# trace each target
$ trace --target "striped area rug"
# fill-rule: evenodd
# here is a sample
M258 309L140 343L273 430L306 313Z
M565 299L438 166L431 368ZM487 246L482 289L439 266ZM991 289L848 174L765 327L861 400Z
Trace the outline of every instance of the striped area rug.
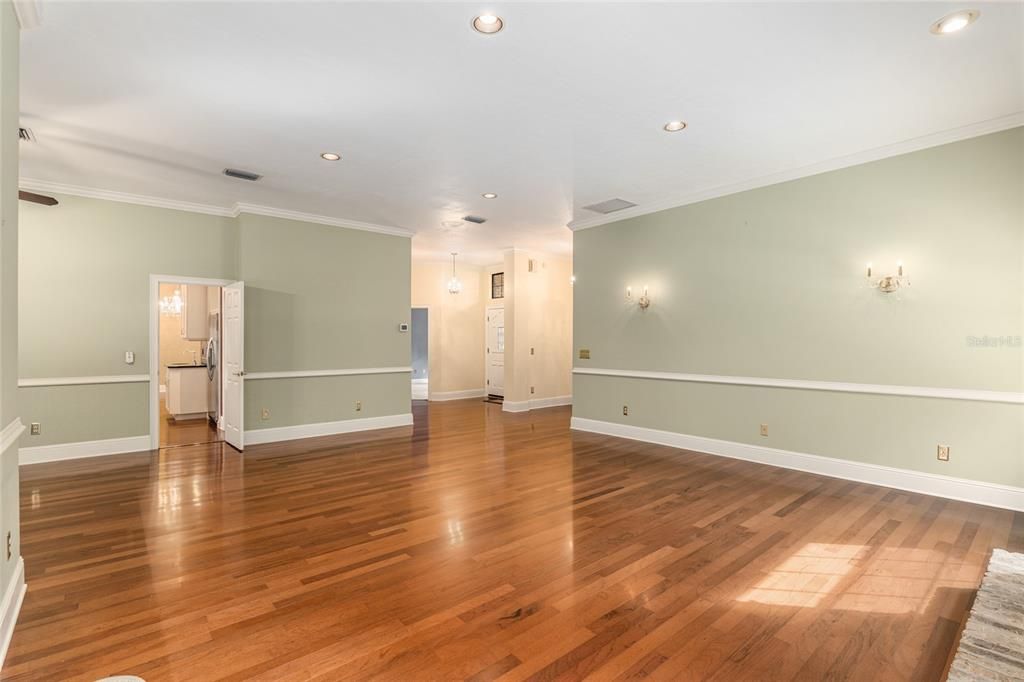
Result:
M1024 555L995 548L965 627L947 679L952 682L1024 680Z

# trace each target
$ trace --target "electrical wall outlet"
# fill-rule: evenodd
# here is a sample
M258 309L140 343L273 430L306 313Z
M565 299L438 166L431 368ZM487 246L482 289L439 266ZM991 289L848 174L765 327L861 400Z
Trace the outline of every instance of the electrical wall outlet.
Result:
M623 405L623 410L622 412L624 416L628 416L629 414L629 409L628 405Z
M359 413L362 409L362 401L356 401L355 404L355 411Z
M949 461L950 457L950 447L947 445L937 445L937 459L941 461Z
M124 358L125 363L132 366L135 362L135 353L132 351L125 351Z
M768 425L767 423L763 423L761 424L760 425L760 435L763 436L768 436Z
M41 435L41 424L37 422L31 423L30 428L30 435Z
M270 416L270 411L269 409L265 407L261 409L261 413L260 414L261 420L269 420Z
M535 387L531 386L530 389L530 393L531 395L535 393Z

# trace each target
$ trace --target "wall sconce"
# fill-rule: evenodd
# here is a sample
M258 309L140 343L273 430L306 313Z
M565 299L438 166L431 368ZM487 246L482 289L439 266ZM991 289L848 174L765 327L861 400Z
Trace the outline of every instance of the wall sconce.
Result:
M644 285L642 294L638 299L634 300L631 287L627 285L626 294L626 299L629 304L635 303L639 306L641 310L646 310L649 306L651 302L648 293L648 286Z
M873 274L873 268L871 263L867 263L867 276L870 287L875 288L884 293L892 293L903 287L910 287L910 281L904 275L904 266L902 261L897 261L897 275L886 275L876 279Z

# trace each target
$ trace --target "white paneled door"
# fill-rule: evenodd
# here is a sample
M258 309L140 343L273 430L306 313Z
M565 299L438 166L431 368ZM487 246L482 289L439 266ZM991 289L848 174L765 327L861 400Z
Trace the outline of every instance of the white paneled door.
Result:
M244 397L244 282L236 282L223 287L222 342L222 367L224 387L223 394L223 406L225 441L240 451L244 445L243 403Z
M488 308L486 312L487 333L486 338L486 370L487 392L490 395L504 396L504 362L505 342L504 307Z

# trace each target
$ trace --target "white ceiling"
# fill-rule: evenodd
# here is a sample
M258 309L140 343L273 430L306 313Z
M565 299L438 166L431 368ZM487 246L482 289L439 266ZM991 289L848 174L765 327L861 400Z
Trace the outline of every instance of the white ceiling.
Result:
M491 262L509 245L565 252L572 248L568 221L594 216L580 207L617 196L646 205L1024 111L1024 4L975 4L981 19L958 34L936 37L927 30L934 20L962 6L945 3L690 4L524 3L471 4L283 2L67 2L45 1L42 27L22 33L22 124L32 128L39 141L21 146L23 178L221 206L244 202L414 230L414 252L432 258L457 249L473 262ZM470 20L486 9L504 17L506 30L490 37L471 31ZM487 224L446 231L439 224L470 212L489 218ZM264 174L254 185L219 174L227 165ZM680 117L690 124L684 133L663 133L662 124ZM322 151L337 151L344 159L331 164L318 158Z

